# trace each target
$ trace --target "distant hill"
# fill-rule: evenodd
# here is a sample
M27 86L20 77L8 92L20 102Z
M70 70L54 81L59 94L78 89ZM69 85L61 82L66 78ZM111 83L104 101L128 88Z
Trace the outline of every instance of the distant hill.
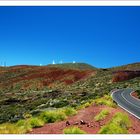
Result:
M11 90L9 91L16 90L23 90L21 91L28 90L32 90L30 89L38 90L43 88L47 86L48 87L56 87L59 85L68 85L78 81L84 79L90 75L93 74L95 74L95 68L87 64L80 63L76 64L66 63L68 64L61 64L45 66L36 66L24 65L20 65L2 68L2 70L0 70L0 89L3 90Z
M140 63L131 63L133 64L121 65L123 66L113 67L109 69L111 70L115 70L113 71L122 70L140 70Z
M138 77L140 77L140 63L131 63L133 64L122 65L124 66L114 67L110 69L114 72L112 73L114 73L112 81L115 82L119 82L128 80Z
M86 78L92 75L96 76L99 80L102 76L104 77L105 75L109 75L112 77L112 81L114 82L118 82L127 80L132 79L136 77L139 77L139 72L134 72L132 71L139 71L140 69L140 63L135 63L106 69L99 69L88 64L84 63L65 63L63 64L57 64L44 66L26 65L19 65L7 67L0 67L0 90L16 90L20 89L24 90L33 89L41 89L47 86L48 87L57 87L58 85L64 87L61 85L69 85Z
M136 77L139 77L140 63L136 63L105 69L99 69L88 64L84 63L65 63L63 64L57 64L44 66L24 65L19 65L7 67L0 67L0 90L17 90L19 89L25 91L23 90L34 89L41 89L47 86L48 87L55 87L73 84L74 83L83 79L85 79L91 75L93 75L98 79L99 79L108 75L108 76L112 77L112 81L114 82L118 82L127 80L132 79ZM139 72L134 72L137 71Z
M85 63L65 63L63 64L52 64L47 66L50 67L55 67L60 68L71 69L75 69L84 70L90 69L94 70L92 69L96 70L97 68Z

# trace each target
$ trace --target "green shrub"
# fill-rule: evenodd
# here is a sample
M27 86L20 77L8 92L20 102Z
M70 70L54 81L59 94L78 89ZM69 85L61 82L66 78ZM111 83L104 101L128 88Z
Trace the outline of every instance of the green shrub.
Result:
M111 121L100 129L98 133L101 134L126 134L129 132L127 131L128 129L131 125L130 121L127 115L119 112L115 114Z
M1 124L0 127L0 134L23 134L28 132L32 130L32 128L39 127L43 126L45 122L46 123L52 123L54 122L63 120L67 118L67 116L69 116L73 115L77 113L75 109L68 107L68 108L56 110L50 111L46 111L41 113L39 117L33 117L22 120L20 120L16 123L13 124L9 123Z
M37 118L32 118L28 120L28 121L32 128L40 127L44 125L44 122L40 119L36 117Z
M77 127L71 127L69 128L65 128L63 131L64 134L86 134L86 132Z
M15 124L18 126L24 126L26 124L26 120L20 120Z
M111 123L118 124L123 128L127 128L131 126L131 123L128 116L129 115L119 112L117 113L116 113L111 122Z
M97 133L102 134L127 134L128 133L126 129L123 129L118 125L111 123L101 128L101 130Z
M114 107L115 109L116 105L113 101L111 97L111 96L106 95L103 97L95 100L95 103L98 105L106 105L110 107Z
M54 100L53 101L51 107L60 108L64 107L69 105L69 102L66 100L60 99L56 99Z
M23 114L23 118L26 119L33 117L32 116L32 115L28 113L24 113L26 114Z
M46 123L53 123L54 122L63 120L67 118L65 114L62 110L55 110L53 111L46 111L41 113L40 115L40 119L41 119Z
M112 100L112 97L109 95L104 95L103 99L104 98L106 100Z
M92 102L87 102L81 105L76 108L78 110L86 108L92 105L94 103Z
M32 130L32 128L36 127L40 127L44 125L44 122L41 120L37 118L32 118L24 120L19 120L18 122L13 124L11 123L5 123L0 125L0 134L24 134Z
M68 107L64 109L64 113L68 116L72 116L77 114L77 112L74 108L70 107Z
M15 124L7 123L3 123L5 124L1 124L0 127L0 134L24 134L26 131L24 128L16 126Z
M28 122L30 121L24 120L19 120L15 125L20 128L24 129L25 132L31 131L32 129L32 127L30 123Z
M109 111L107 110L102 110L98 115L94 117L96 121L99 121L105 119L106 116L109 115Z

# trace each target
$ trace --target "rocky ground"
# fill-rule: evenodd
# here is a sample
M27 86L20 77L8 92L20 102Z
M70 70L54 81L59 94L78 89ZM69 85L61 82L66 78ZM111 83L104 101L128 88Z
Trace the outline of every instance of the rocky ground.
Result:
M119 108L113 108L102 105L99 106L93 105L89 107L79 111L77 115L70 117L67 120L59 122L46 124L43 127L39 128L35 128L29 133L32 134L63 134L63 129L65 129L67 127L76 126L85 131L89 134L97 134L97 133L101 127L110 121L113 116L116 112L124 112L126 113L124 110L118 107ZM129 128L129 133L134 134L140 134L140 129L139 124L140 126L140 120L139 120L133 116L127 113L128 114L131 122L132 126L133 127ZM110 114L103 120L98 122L94 120L94 117L98 114L99 114L101 110L106 109L110 111ZM68 122L71 124L67 126L66 123L66 122ZM81 122L84 121L84 123Z

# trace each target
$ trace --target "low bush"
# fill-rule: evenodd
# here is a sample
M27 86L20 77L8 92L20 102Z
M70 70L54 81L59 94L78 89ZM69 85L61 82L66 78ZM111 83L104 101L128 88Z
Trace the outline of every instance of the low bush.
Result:
M98 115L93 118L97 121L99 121L105 119L107 115L109 115L110 112L107 110L102 110Z
M77 127L71 127L69 128L65 128L63 131L64 134L86 134L86 132Z
M39 117L39 118L45 122L46 123L53 123L54 122L63 120L67 118L66 114L61 110L55 110L53 111L48 111L42 112Z
M41 113L38 117L30 117L32 116L25 118L27 119L19 120L18 122L14 123L5 123L0 125L0 134L23 134L28 132L32 130L32 128L40 127L44 125L46 123L52 123L57 121L61 121L67 118L67 116L71 116L76 114L78 112L73 108L69 107L65 107L67 108L55 110L49 111L45 111Z
M64 112L66 115L67 116L72 116L77 114L77 112L74 108L70 107L66 107L64 110Z
M44 121L43 121L40 119L36 117L35 119L35 117L28 120L28 121L32 128L40 127L44 125Z
M57 100L57 101L52 103L51 107L60 108L64 107L69 105L69 102L65 100Z
M95 100L95 103L98 105L107 105L107 106L115 108L116 106L116 105L113 101L111 97L112 96L106 95L103 97Z
M115 114L111 121L100 129L98 133L101 134L126 134L128 133L128 129L131 125L131 123L127 115L119 112Z
M23 130L26 132L33 130L32 129L32 127L30 123L28 122L30 121L24 120L19 120L15 125L19 128L25 129Z
M92 102L87 102L79 106L78 105L76 109L78 110L86 108L92 105L93 104L93 100Z
M118 125L111 123L102 128L101 129L99 132L99 134L127 134L128 133L126 129L123 129Z
M13 123L5 123L0 125L0 134L24 134L32 130L32 128L39 127L43 126L44 124L45 123L41 120L37 118L32 118L24 120L20 120L16 123L11 124Z
M131 123L128 116L129 115L119 112L117 113L116 113L111 122L115 124L119 124L122 128L127 128L131 126Z
M0 126L0 134L23 134L27 131L22 127L19 127L14 124L9 123L5 123L1 125Z

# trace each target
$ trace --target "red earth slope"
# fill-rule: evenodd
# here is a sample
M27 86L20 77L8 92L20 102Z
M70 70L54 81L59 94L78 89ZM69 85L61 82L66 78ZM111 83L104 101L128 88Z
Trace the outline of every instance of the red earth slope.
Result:
M113 80L111 81L115 82L119 82L127 80L132 79L136 77L140 77L140 71L139 70L133 71L127 70L123 70L125 71L118 71L114 72Z
M32 87L33 84L35 84L35 87L39 89L44 87L46 86L51 87L51 86L59 84L68 85L78 81L86 78L92 74L95 74L96 72L95 70L89 69L84 70L76 69L68 69L52 67L44 66L38 67L40 66L32 66L23 65L19 66L14 66L9 68L3 69L0 72L0 79L1 77L0 83L0 87L11 87L17 84L22 87L19 88L22 89L27 89L31 87Z
M89 107L79 111L78 114L72 117L69 117L68 119L64 121L53 123L49 123L44 126L40 128L35 128L29 133L32 134L63 134L63 129L65 129L67 127L76 126L85 131L89 134L97 134L97 133L101 127L110 121L113 116L116 112L121 112L126 113L125 111L118 107L119 108L113 108L102 105L97 105L99 106L93 105ZM130 120L132 124L132 126L133 127L129 128L129 133L134 134L140 134L140 129L139 124L140 126L140 121L138 119L131 115L127 113L129 116ZM110 111L110 115L107 117L102 121L96 122L94 119L95 116L103 109L111 110ZM84 120L86 122L91 126L89 128L87 125L83 125L77 124L79 125L73 125L77 122L80 122L80 120ZM71 124L70 126L66 126L66 121L68 120L70 123Z

